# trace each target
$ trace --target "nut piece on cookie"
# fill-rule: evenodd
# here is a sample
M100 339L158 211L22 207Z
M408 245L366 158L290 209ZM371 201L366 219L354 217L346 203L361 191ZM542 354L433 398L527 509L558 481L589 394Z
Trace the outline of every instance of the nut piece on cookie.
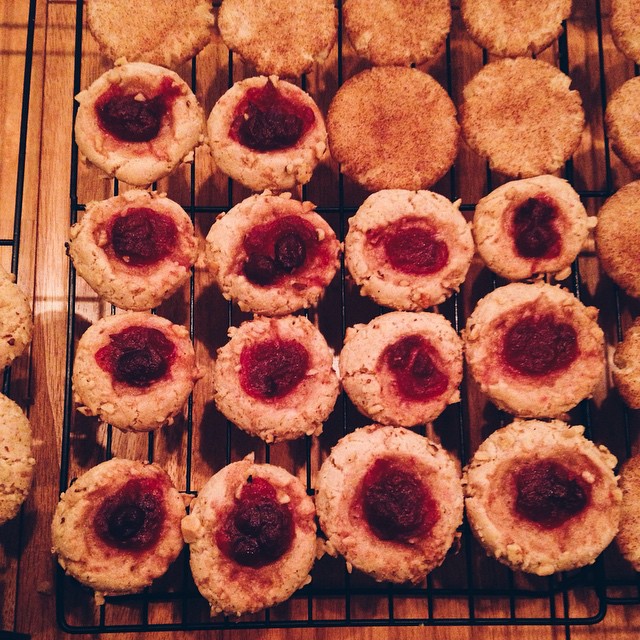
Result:
M12 363L14 359L23 353L32 340L33 328L32 310L27 297L15 283L15 276L5 271L4 268L0 267L0 367L4 368Z
M616 90L608 101L605 113L605 127L614 151L635 174L640 174L640 125L637 118L637 105L640 100L640 77L634 77L623 84Z
M617 345L613 357L612 373L614 382L625 403L631 408L636 409L640 408L640 318L636 318L633 324L625 334L624 340Z
M620 471L620 485L622 492L622 503L620 525L620 529L616 538L616 542L623 556L633 567L636 571L640 571L640 503L639 499L640 493L640 455L636 454L625 462Z

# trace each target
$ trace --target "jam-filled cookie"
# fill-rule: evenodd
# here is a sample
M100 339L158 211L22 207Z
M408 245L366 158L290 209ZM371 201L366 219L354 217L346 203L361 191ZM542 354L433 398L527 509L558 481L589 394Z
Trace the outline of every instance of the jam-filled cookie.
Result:
M620 524L620 528L616 538L616 542L624 558L631 563L634 569L640 572L640 454L636 454L624 463L620 471L620 487L622 491L622 500Z
M349 230L345 238L345 263L356 284L361 285L361 294L371 297L380 304L400 310L417 311L440 303L457 291L465 278L474 254L474 244L469 225L459 210L459 203L452 203L446 198L433 192L392 189L374 193L367 198L349 222Z
M32 455L32 431L29 421L19 406L13 401L0 393L0 525L16 516L30 489L35 461Z
M311 581L310 572L316 556L316 529L314 504L300 481L284 469L270 464L255 464L251 456L224 467L203 486L190 508L190 514L183 519L182 528L185 541L189 544L191 572L198 589L210 604L212 616L218 613L233 615L255 612L282 602Z
M296 77L311 70L315 64L325 60L336 41L337 31L337 11L332 0L262 0L258 3L251 0L224 0L220 8L218 26L223 40L228 47L254 66L258 73L266 75L273 74L286 77Z
M585 116L579 91L570 90L571 79L555 67L539 59L517 58L500 60L488 64L475 75L464 88L462 105L460 109L462 133L468 144L474 151L488 160L490 168L512 177L530 177L557 171L579 146L585 122Z
M98 42L102 53L113 61L123 58L130 62L141 61L173 68L195 55L210 42L215 21L210 0L164 0L159 7L157 0L139 0L133 5L127 0L86 0L86 10L89 29Z
M640 63L640 2L637 0L611 0L611 33L615 44L624 55L638 64Z
M57 555L59 563L67 573L83 584L95 590L97 604L103 603L105 595L116 595L140 592L165 573L183 547L180 525L185 513L184 501L165 471L159 465L115 458L98 465L80 476L61 496L52 521L52 552Z
M195 354L187 329L164 318L144 312L131 312L103 318L90 327L79 340L74 361L72 380L75 400L81 413L91 416L96 415L103 421L125 431L151 431L173 422L173 418L182 410L200 374L195 362Z
M389 0L382 3L373 3L368 0L347 0L343 5L343 22L349 38L357 54L367 59L374 65L400 65L421 64L432 59L442 50L451 25L451 8L448 0L427 0L407 2L406 0Z
M365 188L373 191L396 188L417 190L429 188L447 173L454 161L458 151L459 133L455 106L444 88L432 76L413 68L389 67L376 67L361 72L347 80L337 92L330 105L327 120L330 149L342 172Z
M323 116L311 96L295 85L280 79L276 76L259 76L246 79L236 83L218 100L211 112L207 125L212 156L218 168L235 180L255 191L261 191L265 189L284 190L308 183L317 164L325 157L327 149L327 135Z
M311 202L302 202L292 199L290 193L274 195L267 191L262 194L249 197L218 218L207 235L206 262L225 298L236 301L242 310L267 315L281 315L315 305L334 276L339 265L340 244L333 230L323 218L314 211L315 207Z
M151 309L173 294L189 277L191 268L198 256L198 243L191 220L182 207L162 194L140 190L133 190L103 201L88 203L82 219L70 229L68 253L77 271L101 298L123 309L139 311Z
M589 230L596 222L595 217L589 218L579 196L567 181L551 175L544 175L531 178L509 182L499 187L483 198L476 205L473 221L473 234L480 257L491 270L508 280L523 280L542 273L555 274L559 279L568 276L571 264L576 258L588 236Z
M457 535L456 530L462 522L463 500L459 469L447 452L434 442L402 427L385 427L369 425L345 436L337 443L321 467L316 483L316 505L320 526L326 537L326 551L333 555L340 554L346 559L348 571L353 567L380 581L419 583L430 572L441 564Z
M76 96L79 106L75 123L75 138L79 149L89 162L111 176L133 185L145 186L167 175L180 163L193 161L193 151L204 139L204 114L189 86L173 71L143 61L115 67L104 74Z
M498 430L482 443L465 470L463 479L466 511L471 530L488 554L515 570L542 575L579 568L592 563L613 539L618 529L621 495L613 469L618 461L603 445L597 446L583 436L584 427L568 425L561 421L516 420L508 426Z
M639 316L625 334L624 340L617 345L613 356L612 376L615 384L626 405L634 409L640 408L640 318Z
M449 322L441 315L433 313L392 312L376 318L366 325L357 325L347 330L339 361L341 381L348 396L360 411L372 419L383 424L409 426L427 423L436 418L449 404L458 402L460 398L458 389L463 373L462 341Z
M317 328L303 316L285 316L278 318L259 317L229 329L230 341L219 350L213 373L214 399L217 407L228 419L249 434L258 436L267 442L295 439L307 435L319 435L325 421L334 407L339 390L339 381L333 366L333 352Z
M640 77L635 77L628 80L617 89L608 101L605 113L605 127L614 151L635 174L640 174L640 125L637 118L637 105L640 100Z
M521 417L557 417L591 395L604 374L604 334L596 322L597 308L586 307L568 291L542 282L531 284L513 283L495 290L479 301L464 329L465 355L471 373L483 392L500 408Z
M5 271L4 268L0 267L0 367L3 368L11 364L15 358L22 354L31 342L33 331L32 311L27 297L15 283L15 276Z

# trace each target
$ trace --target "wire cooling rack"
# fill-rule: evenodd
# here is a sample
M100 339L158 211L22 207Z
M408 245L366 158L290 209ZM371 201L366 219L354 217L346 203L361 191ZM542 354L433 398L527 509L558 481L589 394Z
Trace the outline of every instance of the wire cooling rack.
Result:
M324 556L315 565L312 582L286 603L262 613L233 620L223 617L209 619L208 607L191 580L186 550L167 575L142 594L108 598L105 604L95 609L90 593L59 570L56 584L58 625L68 633L94 633L215 629L421 625L559 625L569 638L572 626L599 623L611 604L640 604L640 582L612 548L592 566L577 571L545 578L516 574L486 557L464 523L460 546L423 584L413 587L379 584L356 572L347 574L342 561ZM194 495L209 475L254 450L257 460L283 465L306 482L309 491L321 460L341 436L367 422L342 395L320 438L267 447L244 435L218 415L211 404L206 375L189 401L184 421L150 436L124 435L74 413L71 380L75 343L93 318L116 311L100 303L69 266L67 365L60 482L62 491L83 471L113 455L152 459L167 468L180 490ZM600 123L611 87L607 86L606 14L597 0L578 6L558 42L542 55L572 77L583 95L589 93L588 123ZM216 348L226 341L226 329L248 318L216 292L206 274L197 269L186 288L157 312L189 327L200 361L210 362ZM184 206L200 234L205 235L216 216L249 194L218 174L213 177L206 151L198 152L194 164L156 186ZM510 419L484 402L471 381L464 380L461 404L449 408L427 431L465 464L481 440ZM637 415L626 411L613 392L603 389L594 401L585 401L568 416L569 422L586 424L588 435L610 447L621 460L630 454L637 432ZM598 305L608 340L615 343L630 315L635 315L633 304L599 273L594 255L585 254L574 264L571 277L563 283L588 304ZM219 96L237 80L255 74L218 42L180 69L208 113ZM317 310L309 314L338 352L346 326L367 321L385 311L358 296L342 269ZM318 204L318 210L343 240L349 218L367 195L340 175L335 165L322 166L300 195ZM582 151L566 165L564 176L573 183L591 214L614 190L615 175L606 140L601 133L585 152L593 169L585 170ZM468 40L454 6L454 24L443 55L427 69L445 86L457 103L470 69L488 63L489 57ZM471 216L476 201L502 182L468 150L462 149L454 168L433 189L453 199L462 199L461 210ZM300 81L324 110L342 81L364 67L348 47L340 19L337 51L324 65ZM70 224L81 216L87 201L117 194L122 185L100 179L97 172L80 164L76 147L72 147ZM74 89L77 93L108 67L84 25L82 0L76 2ZM438 308L459 331L476 301L501 282L476 263L460 293ZM580 50L585 28L589 30L594 55L570 56L570 51ZM597 287L588 286L585 274L599 277Z

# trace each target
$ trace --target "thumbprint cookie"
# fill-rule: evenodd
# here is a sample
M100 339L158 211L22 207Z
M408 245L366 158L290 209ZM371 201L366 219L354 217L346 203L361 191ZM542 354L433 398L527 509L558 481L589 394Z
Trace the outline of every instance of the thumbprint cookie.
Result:
M640 2L637 0L611 0L611 31L614 43L621 52L628 58L632 60L637 64L640 63Z
M640 571L640 501L638 497L640 493L640 455L636 454L626 461L620 471L620 485L622 492L622 499L620 529L616 538L616 542L624 558L629 561L636 571Z
M640 78L634 77L623 84L614 92L607 104L605 115L605 127L614 151L635 174L640 174L640 125L637 120L637 105L640 98Z
M633 324L625 334L623 341L616 346L613 356L612 376L620 395L628 406L634 409L640 408L640 318L636 318Z
M22 291L15 282L15 276L5 271L4 268L0 267L0 367L4 368L9 365L26 350L32 339L33 327L32 310L26 295Z

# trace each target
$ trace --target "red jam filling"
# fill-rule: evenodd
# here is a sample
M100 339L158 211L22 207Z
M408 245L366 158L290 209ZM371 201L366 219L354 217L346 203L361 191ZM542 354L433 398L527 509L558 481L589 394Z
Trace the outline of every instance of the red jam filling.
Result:
M96 100L95 108L98 121L103 130L119 140L126 142L147 142L153 140L158 134L171 105L180 94L180 87L174 84L172 79L164 77L155 95L147 96L141 91L133 93L128 93L119 85L113 85ZM143 94L145 99L139 99Z
M295 340L287 340L273 339L263 341L243 349L240 356L240 382L244 391L251 396L263 400L267 400L281 398L293 391L304 378L309 366L309 355L307 349L299 342Z
M137 387L147 387L165 376L169 370L176 357L176 349L174 343L167 339L163 333L157 329L138 326L131 326L118 333L111 334L109 344L98 350L95 355L96 362L104 370L112 374L115 380Z
M364 476L360 493L364 517L374 534L380 539L401 542L408 542L417 537L429 534L439 517L439 509L429 490L417 474L407 469L404 462L388 458L382 458L375 461Z
M95 532L104 543L114 548L136 551L144 551L154 546L158 541L165 518L165 509L163 495L163 485L157 478L133 478L115 493L105 498L97 509L93 524Z
M529 198L516 208L512 222L512 234L517 252L524 258L538 258L551 259L556 257L560 254L561 246L561 237L555 224L559 214L556 206L548 196L540 195L535 197Z
M435 350L423 336L415 334L403 337L386 347L382 354L382 359L393 375L398 390L403 397L409 400L426 401L436 397L443 393L448 388L448 378L443 372L439 370L434 360Z
M224 555L241 565L257 568L276 562L290 547L294 536L294 522L290 507L277 501L276 490L269 482L261 478L254 478L250 476L222 525L216 534L216 543Z
M540 376L561 371L570 366L578 356L578 340L576 332L573 326L564 322L558 322L552 314L547 314L538 317L532 316L524 318L512 326L506 333L503 340L503 358L507 365L519 373L531 376Z
M131 208L113 220L107 232L111 246L116 257L127 264L135 266L144 266L156 264L171 254L177 245L178 231L175 223L171 217L148 208Z
M556 528L583 511L589 502L590 496L590 486L562 465L552 460L542 460L521 467L514 475L515 486L517 495L515 505L516 511L520 516L545 528L550 529Z
M295 145L307 132L315 122L315 115L311 108L282 94L271 81L267 81L263 87L248 89L245 96L236 108L229 134L232 139L253 150L264 152L286 149Z

